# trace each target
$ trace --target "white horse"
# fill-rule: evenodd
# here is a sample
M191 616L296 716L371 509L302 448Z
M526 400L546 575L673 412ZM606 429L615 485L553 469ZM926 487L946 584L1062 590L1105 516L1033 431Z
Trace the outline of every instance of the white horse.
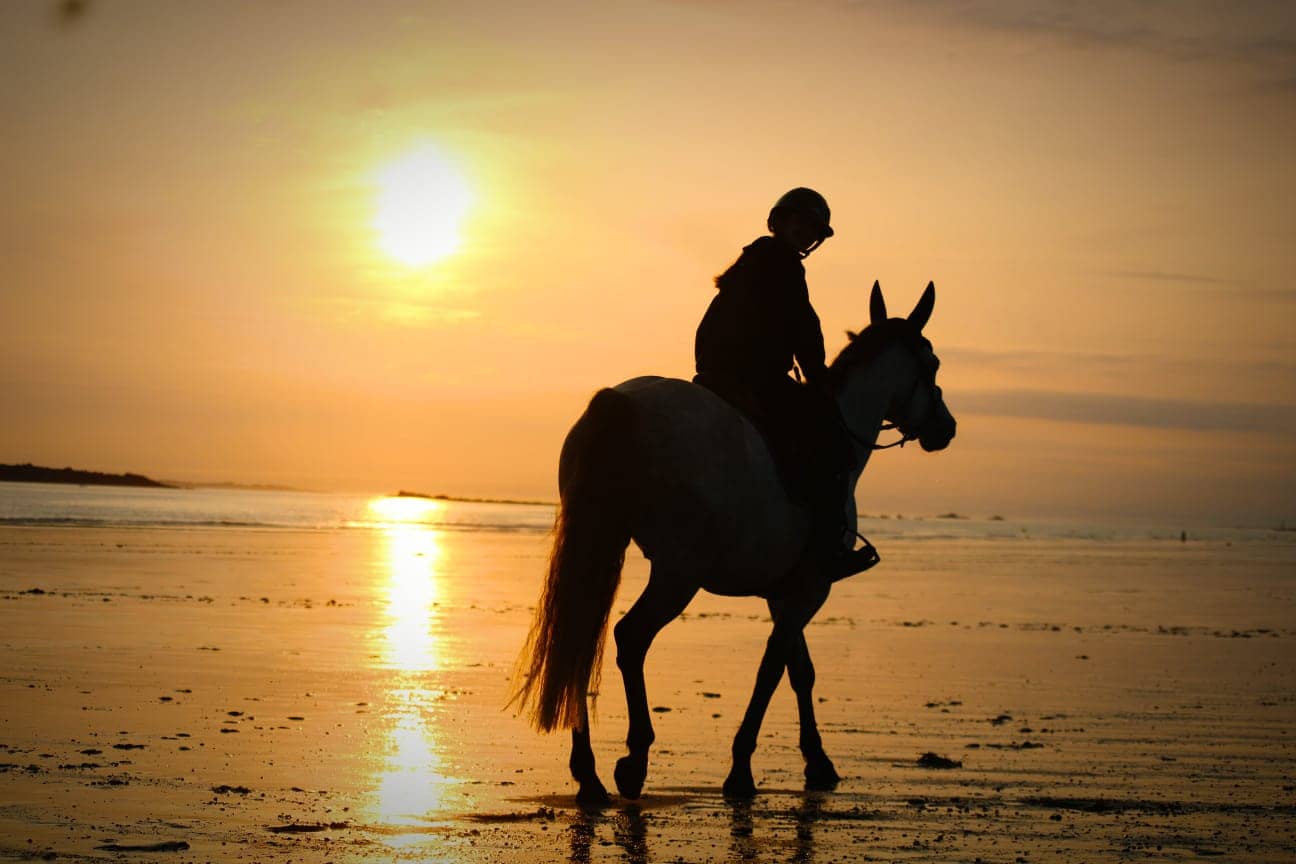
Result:
M732 768L722 788L727 796L750 797L756 793L750 762L765 711L785 667L798 700L801 746L808 788L832 788L840 780L816 730L812 694L814 672L802 629L829 596L829 580L788 579L805 554L812 524L807 506L789 497L762 435L743 415L708 389L677 379L641 376L597 393L564 442L559 465L560 506L547 578L521 664L515 701L529 709L538 730L572 729L571 769L583 804L605 804L611 799L596 772L590 741L587 696L597 688L605 634L628 543L633 539L652 564L647 587L613 629L629 712L628 754L617 762L614 777L621 796L638 799L646 777L649 749L654 739L643 673L645 656L656 634L682 612L700 588L721 595L766 597L774 622L746 713L734 740ZM842 510L850 527L856 524L854 489L886 420L928 452L945 448L954 437L956 425L934 380L939 363L922 331L932 311L936 292L930 283L909 317L888 319L881 290L875 282L870 299L870 325L851 340L830 366L829 377L842 417L854 443L854 464Z

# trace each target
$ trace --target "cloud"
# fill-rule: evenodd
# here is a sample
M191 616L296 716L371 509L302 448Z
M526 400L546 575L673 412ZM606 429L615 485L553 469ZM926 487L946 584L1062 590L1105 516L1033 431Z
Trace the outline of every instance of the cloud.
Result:
M1202 285L1223 286L1237 286L1245 284L1237 280L1193 274L1155 271L1104 271L1102 275L1123 279L1145 280Z
M1030 390L995 390L991 391L972 391L950 396L951 407L958 414L968 414L1040 419L1066 423L1113 425L1198 431L1223 431L1286 434L1296 433L1296 405L1183 401L1107 394Z
M1192 355L1177 357L1136 353L1062 351L1054 350L974 348L954 346L942 348L940 352L946 370L972 371L1035 376L1066 376L1071 379L1078 375L1116 376L1127 381L1133 376L1163 380L1182 378L1201 378L1209 372L1212 378L1219 381L1270 379L1277 381L1296 381L1296 363L1290 360L1293 344L1286 340L1279 342L1257 343L1252 347L1267 354L1267 359L1230 358L1213 358L1208 361Z
M1183 0L1173 3L1152 3L1123 0L1093 0L1085 3L1057 0L911 0L902 7L864 0L856 5L884 5L909 10L922 10L965 28L1020 37L1029 41L1087 49L1128 50L1165 57L1180 62L1222 62L1250 68L1261 87L1296 93L1296 17L1288 0L1237 0L1228 4L1211 0Z
M942 348L940 353L948 368L967 365L982 369L995 369L1005 371L1082 368L1092 371L1122 371L1136 365L1145 365L1151 360L1147 356L1130 353L1069 352L1054 350L1039 350L1021 349L1009 350L951 346Z
M1264 302L1296 302L1296 290L1277 288L1259 287L1253 281L1170 271L1140 270L1115 270L1111 271L1098 271L1096 275L1114 279L1148 282L1184 287L1198 291L1212 293L1227 292L1230 297L1237 299Z
M974 376L990 374L994 383L1019 387L1040 383L1056 385L1060 381L1106 381L1107 385L1089 383L1089 387L1115 386L1117 382L1156 379L1168 380L1186 376L1200 376L1200 365L1190 360L1132 353L959 347L947 347L940 351L946 373ZM1245 364L1233 374L1250 374L1254 364Z
M316 306L329 310L338 321L364 321L406 326L445 325L456 325L475 320L483 316L480 309L432 301L409 300L376 297L372 298L338 297L316 300Z

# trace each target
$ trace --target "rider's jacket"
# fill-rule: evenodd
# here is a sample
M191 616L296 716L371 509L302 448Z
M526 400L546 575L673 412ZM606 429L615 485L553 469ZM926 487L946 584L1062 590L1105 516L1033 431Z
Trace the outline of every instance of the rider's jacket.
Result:
M715 281L718 289L697 330L695 341L695 359L698 375L745 384L760 389L760 383L785 376L792 368L794 357L808 381L817 383L824 374L825 349L820 321L810 302L801 258L790 246L770 236L763 236L744 248L739 258Z

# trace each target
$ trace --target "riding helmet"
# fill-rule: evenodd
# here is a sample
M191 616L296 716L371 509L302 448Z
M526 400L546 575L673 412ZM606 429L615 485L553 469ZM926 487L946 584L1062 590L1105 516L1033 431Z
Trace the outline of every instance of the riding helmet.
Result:
M771 231L775 214L781 210L797 210L813 218L819 225L823 239L832 237L834 232L830 225L830 210L826 200L821 194L812 189L804 187L797 187L783 194L775 203L771 209L768 222Z

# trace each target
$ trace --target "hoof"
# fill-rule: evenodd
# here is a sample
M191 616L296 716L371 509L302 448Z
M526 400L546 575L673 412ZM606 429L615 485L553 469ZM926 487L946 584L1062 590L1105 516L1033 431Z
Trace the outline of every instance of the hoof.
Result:
M837 787L841 779L831 761L826 756L819 760L808 762L805 769L805 788L809 791L831 791Z
M598 778L594 777L593 779L582 782L576 796L578 805L584 808L602 808L610 806L612 802L611 797L602 783Z
M625 756L617 761L614 771L614 779L619 792L623 797L636 801L641 795L646 776L647 762L646 758L637 758L633 756Z
M726 779L722 788L723 793L726 798L744 800L750 800L756 796L757 790L750 769L741 769L735 766Z

